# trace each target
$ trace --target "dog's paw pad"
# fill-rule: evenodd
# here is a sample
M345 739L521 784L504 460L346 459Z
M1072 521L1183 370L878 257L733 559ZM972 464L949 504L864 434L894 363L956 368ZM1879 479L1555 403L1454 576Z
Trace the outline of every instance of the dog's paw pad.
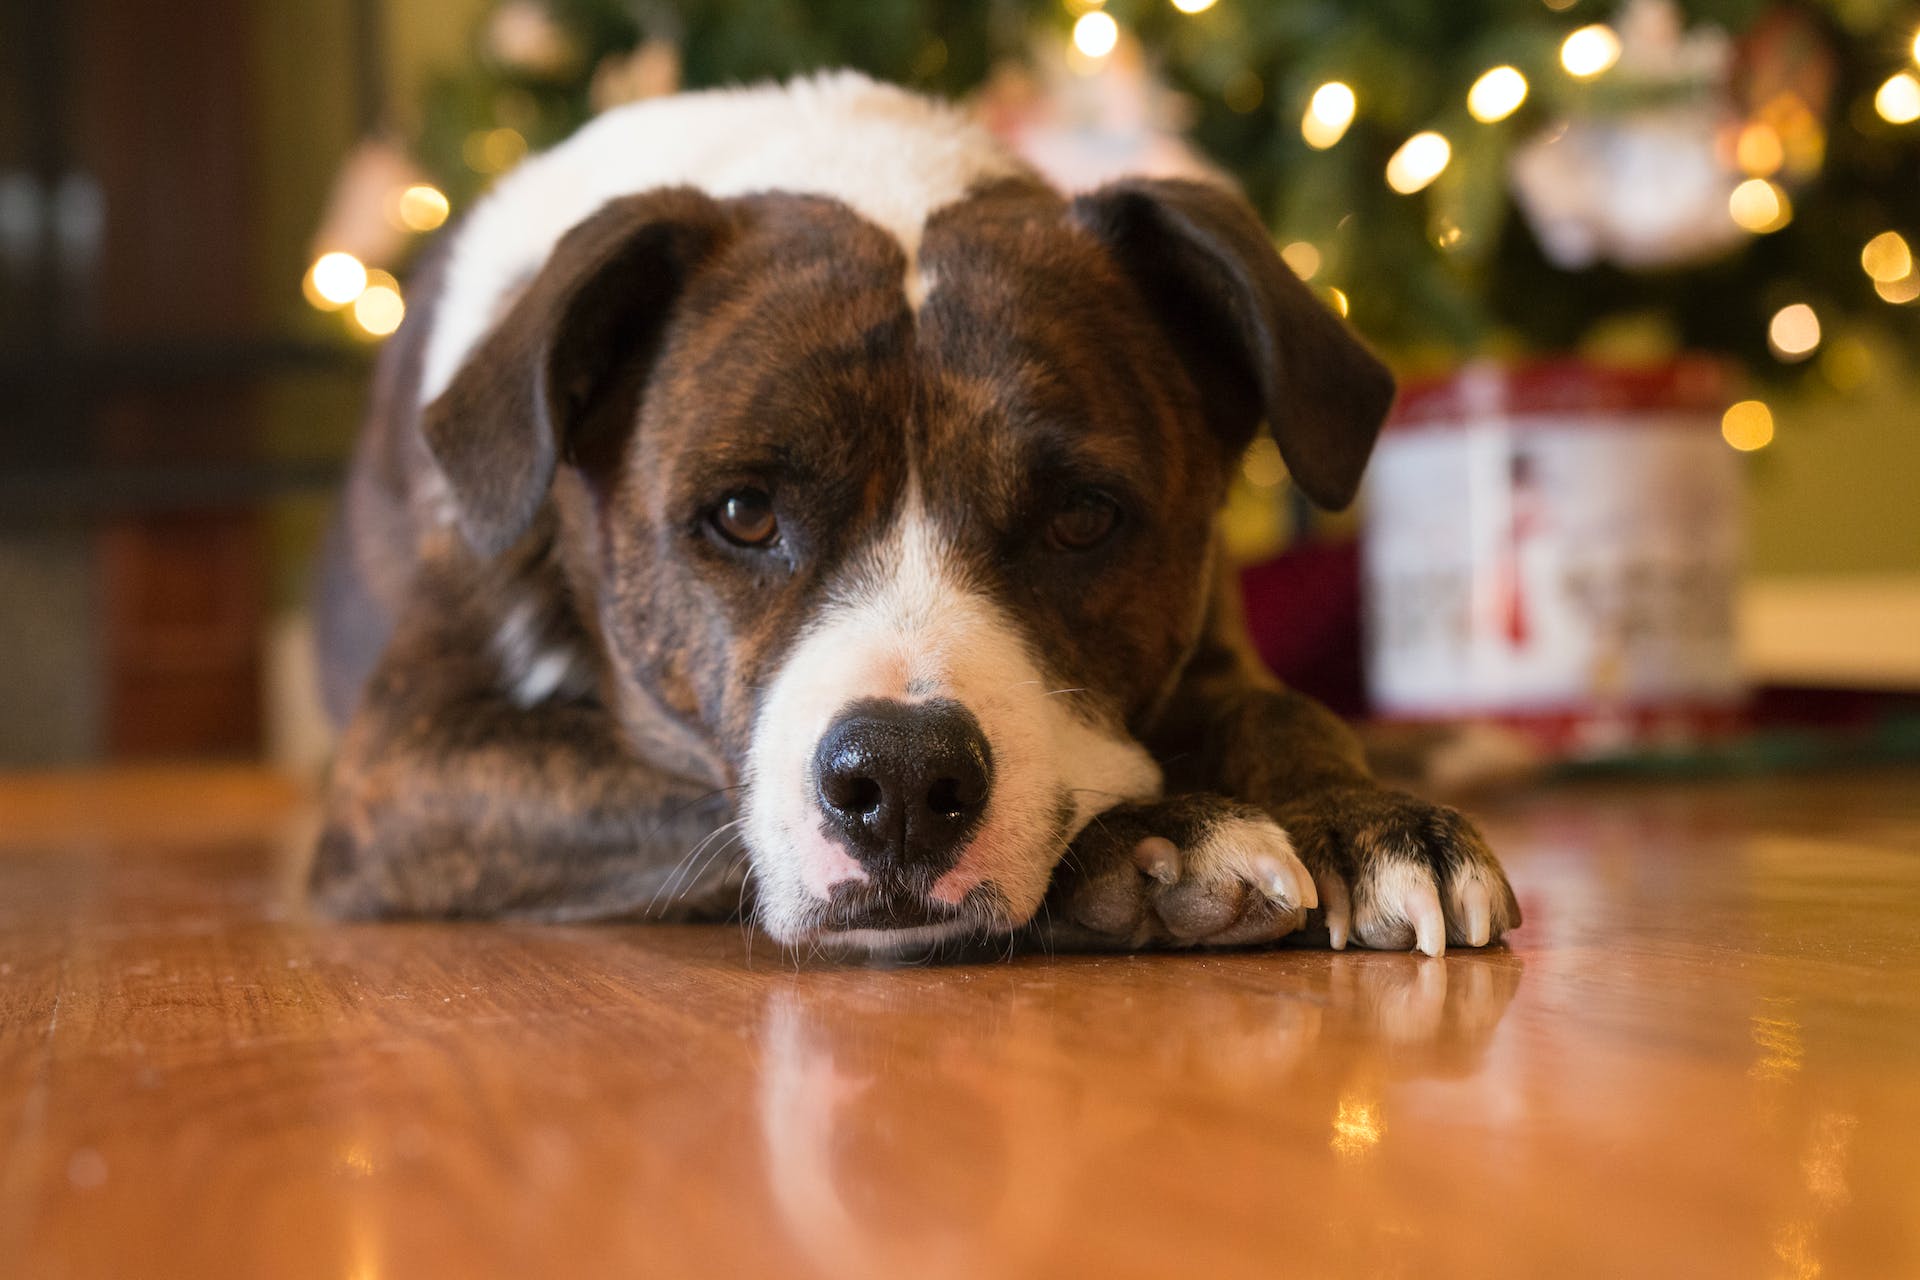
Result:
M1151 894L1153 910L1169 934L1180 941L1213 945L1238 945L1277 938L1296 929L1320 899L1312 877L1296 856L1286 833L1268 818L1235 816L1210 823L1191 848L1181 851L1178 880L1160 883Z

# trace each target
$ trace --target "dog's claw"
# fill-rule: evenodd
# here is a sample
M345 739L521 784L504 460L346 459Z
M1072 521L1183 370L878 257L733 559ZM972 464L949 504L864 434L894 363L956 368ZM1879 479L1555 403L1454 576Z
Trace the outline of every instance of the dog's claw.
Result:
M1318 905L1318 896L1312 881L1295 859L1284 861L1276 858L1264 856L1254 859L1251 869L1263 895L1278 906L1291 909L1312 908Z
M1429 881L1423 881L1410 888L1409 900L1402 904L1415 928L1415 949L1433 957L1444 956L1446 945L1445 921L1436 887Z
M1325 920L1331 949L1344 950L1347 944L1351 920L1351 907L1349 894L1344 880L1336 873L1327 872L1314 875L1318 899L1325 908Z
M1171 841L1156 836L1143 839L1135 846L1133 855L1135 864L1142 872L1163 885L1173 885L1180 879L1181 860L1178 848Z
M1485 946L1489 940L1491 928L1491 908L1489 892L1486 885L1476 877L1468 879L1461 892L1462 921L1468 945L1475 947Z

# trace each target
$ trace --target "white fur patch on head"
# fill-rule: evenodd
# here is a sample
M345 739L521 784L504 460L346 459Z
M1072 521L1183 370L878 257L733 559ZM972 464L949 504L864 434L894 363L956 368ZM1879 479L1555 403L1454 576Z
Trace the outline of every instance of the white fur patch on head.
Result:
M476 205L457 232L424 358L421 404L437 399L501 313L513 292L534 276L564 234L612 199L667 186L692 185L718 198L777 191L836 198L898 239L907 262L902 287L915 310L932 284L918 275L917 257L923 226L932 211L958 200L981 181L1028 172L985 131L950 106L849 72L835 72L775 85L684 94L621 106L600 116L554 149L525 161Z
M981 885L992 884L1009 913L1008 927L1022 923L1036 910L1066 843L1096 814L1119 803L1153 798L1160 791L1160 771L1145 748L1116 727L1091 722L1068 694L1048 688L1024 635L999 607L967 583L939 530L911 494L889 536L859 567L848 590L830 600L799 640L770 685L755 727L747 771L744 827L755 865L762 925L781 941L799 941L830 887L859 869L827 836L812 782L811 763L819 741L847 705L870 697L909 702L948 698L966 708L980 725L995 764L992 788L982 821L955 864L934 886L934 899L956 906ZM844 939L871 947L891 945L888 934L869 931Z

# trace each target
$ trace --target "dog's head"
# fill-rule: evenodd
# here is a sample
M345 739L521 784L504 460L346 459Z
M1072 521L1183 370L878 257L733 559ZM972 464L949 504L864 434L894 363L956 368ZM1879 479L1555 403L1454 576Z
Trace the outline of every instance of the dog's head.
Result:
M762 924L775 936L894 948L961 932L1010 930L1032 916L1070 839L1104 807L1157 794L1160 770L1137 739L1172 691L1200 634L1210 586L1215 517L1235 462L1265 420L1302 490L1329 507L1348 503L1393 390L1386 371L1281 263L1259 221L1238 196L1198 183L1131 180L1067 201L1034 181L1002 180L934 213L910 246L832 199L775 193L719 200L682 187L615 200L571 232L425 415L424 428L469 543L485 555L511 547L553 499L576 585L605 654L610 694L633 734L737 783Z

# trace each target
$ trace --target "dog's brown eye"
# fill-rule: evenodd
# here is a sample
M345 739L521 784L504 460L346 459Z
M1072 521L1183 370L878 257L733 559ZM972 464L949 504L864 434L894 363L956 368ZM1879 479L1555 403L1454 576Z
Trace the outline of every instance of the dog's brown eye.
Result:
M1048 531L1051 540L1062 549L1077 551L1088 550L1105 540L1118 524L1120 513L1117 504L1105 494L1090 491L1075 496L1051 518Z
M760 489L743 489L730 494L724 498L712 517L715 527L729 541L744 547L764 547L771 543L778 533L778 525L770 494Z

